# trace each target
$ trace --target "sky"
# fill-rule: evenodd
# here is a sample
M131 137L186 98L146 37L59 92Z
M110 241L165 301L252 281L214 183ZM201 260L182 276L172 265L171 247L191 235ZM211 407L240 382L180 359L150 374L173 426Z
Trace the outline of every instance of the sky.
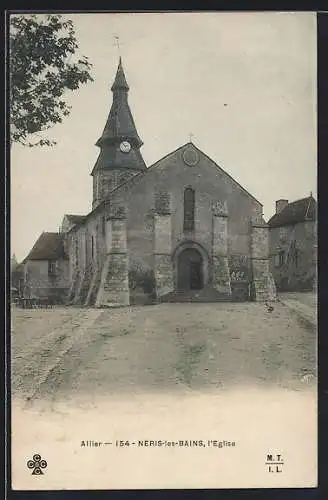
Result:
M282 198L292 201L316 193L317 156L316 103L317 98L316 67L316 13L249 13L216 13L190 13L64 14L73 21L80 54L88 57L93 66L91 71L94 81L73 92L68 92L66 100L72 108L69 117L48 131L47 136L59 143L53 148L26 148L16 144L11 150L11 252L20 261L26 256L42 231L58 231L65 213L86 215L92 208L92 179L90 175L99 151L95 144L104 127L112 100L111 85L114 79L120 54L130 90L129 102L139 135L144 143L141 151L147 167L190 140L190 134L195 145L210 157L263 204L264 217L267 221L275 212L275 200ZM116 45L115 36L119 36L120 48Z

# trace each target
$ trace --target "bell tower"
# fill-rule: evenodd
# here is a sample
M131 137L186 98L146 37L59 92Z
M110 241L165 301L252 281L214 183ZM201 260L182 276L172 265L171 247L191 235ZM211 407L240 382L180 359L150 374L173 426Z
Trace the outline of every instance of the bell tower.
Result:
M111 191L131 177L146 170L146 166L140 152L140 149L143 143L138 135L130 108L128 102L128 95L129 89L123 69L121 57L120 58L115 80L111 88L113 95L112 105L102 134L96 143L100 150L96 163L91 174L93 177L93 200L92 209L96 208L102 201L109 199Z

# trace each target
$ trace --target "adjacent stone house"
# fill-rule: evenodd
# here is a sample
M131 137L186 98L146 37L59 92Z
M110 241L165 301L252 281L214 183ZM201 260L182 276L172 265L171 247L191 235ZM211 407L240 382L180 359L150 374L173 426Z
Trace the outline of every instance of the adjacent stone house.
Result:
M269 267L268 225L264 222L262 204L217 164L190 141L147 168L140 151L143 144L138 134L128 102L129 87L120 61L112 88L113 100L104 129L96 144L99 148L99 155L91 173L93 180L92 212L82 216L65 215L61 229L65 254L68 258L68 302L74 304L110 307L170 300L275 300L275 286Z
M288 200L281 199L276 201L276 212L269 221L270 263L270 268L278 290L285 291L312 290L316 286L317 274L317 229L316 222L317 204L312 195L311 196L289 203Z
M22 264L23 270L22 295L27 298L48 298L60 303L65 303L67 299L67 295L69 284L68 277L69 263L64 246L64 239L62 233L47 232L43 232L38 239L29 254L24 260Z

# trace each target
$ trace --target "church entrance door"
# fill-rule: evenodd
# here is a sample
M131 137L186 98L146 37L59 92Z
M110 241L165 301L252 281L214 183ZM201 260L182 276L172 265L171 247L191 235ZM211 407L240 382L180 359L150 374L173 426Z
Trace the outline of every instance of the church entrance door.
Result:
M178 258L178 290L198 290L202 289L204 284L203 273L203 261L202 257L198 251L194 248L188 248L181 252Z

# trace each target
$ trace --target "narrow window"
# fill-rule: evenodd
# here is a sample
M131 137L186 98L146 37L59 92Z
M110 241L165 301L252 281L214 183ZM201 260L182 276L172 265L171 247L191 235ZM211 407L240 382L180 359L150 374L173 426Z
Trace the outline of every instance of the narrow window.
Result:
M195 191L191 188L186 188L184 192L184 230L186 231L190 231L194 230L194 226L195 206Z
M75 241L75 265L78 266L79 262L79 247L78 238L76 238Z
M284 251L280 251L279 254L279 264L281 267L284 263Z
M95 237L91 236L91 257L93 261L94 255L94 238Z
M106 219L104 215L102 218L102 235L105 236L106 232Z
M48 274L51 275L55 275L57 270L57 261L50 261L52 260L48 261Z
M95 196L95 200L99 200L99 182L99 174L97 173L94 177L94 188Z

